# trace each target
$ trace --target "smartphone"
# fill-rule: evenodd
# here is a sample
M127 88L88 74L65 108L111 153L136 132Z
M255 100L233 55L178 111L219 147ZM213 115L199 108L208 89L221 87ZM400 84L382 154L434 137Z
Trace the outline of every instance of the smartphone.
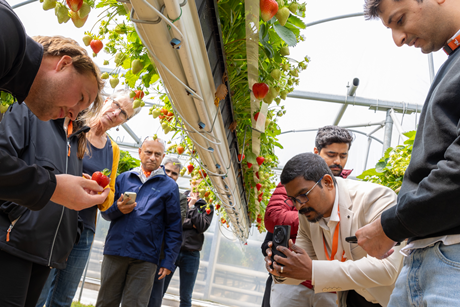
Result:
M128 198L130 199L128 201L127 204L131 204L135 202L137 194L134 192L125 192L123 198L123 199Z
M349 236L351 237L347 237L345 238L346 242L356 244L358 243L358 240L356 236ZM397 242L395 246L398 246L402 243L398 242Z

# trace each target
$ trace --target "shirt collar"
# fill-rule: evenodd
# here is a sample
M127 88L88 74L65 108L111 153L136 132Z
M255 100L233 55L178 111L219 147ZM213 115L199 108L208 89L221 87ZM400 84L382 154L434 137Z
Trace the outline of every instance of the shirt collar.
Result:
M460 30L459 30L447 41L446 45L447 44L449 43L459 35L460 35Z
M340 220L338 208L339 202L339 200L338 185L336 185L335 188L336 188L335 199L331 214L330 218L330 222L331 221L339 222Z

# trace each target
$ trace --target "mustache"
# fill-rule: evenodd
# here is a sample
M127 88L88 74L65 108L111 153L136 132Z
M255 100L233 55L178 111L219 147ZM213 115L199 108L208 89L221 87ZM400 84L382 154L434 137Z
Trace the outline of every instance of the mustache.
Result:
M334 165L330 165L329 168L340 168L338 169L343 170L343 167L341 165L333 164Z
M310 212L315 212L317 211L310 207L306 207L299 210L300 215L301 214L306 214Z

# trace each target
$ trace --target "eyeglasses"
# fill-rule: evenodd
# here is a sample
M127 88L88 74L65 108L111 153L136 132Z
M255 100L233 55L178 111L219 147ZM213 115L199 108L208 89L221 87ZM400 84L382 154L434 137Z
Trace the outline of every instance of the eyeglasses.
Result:
M308 195L320 182L323 179L324 175L315 183L315 184L310 190L303 194L298 195L298 197L297 198L289 196L287 197L289 198L284 201L288 206L292 207L295 206L296 201L300 205L302 205L308 202L309 200Z
M112 99L112 108L115 110L120 110L119 114L120 118L124 121L128 120L129 118L125 110L123 110L119 103L115 100Z
M172 176L177 176L180 175L176 172L172 171L168 169L165 169L166 173L169 174L171 173Z

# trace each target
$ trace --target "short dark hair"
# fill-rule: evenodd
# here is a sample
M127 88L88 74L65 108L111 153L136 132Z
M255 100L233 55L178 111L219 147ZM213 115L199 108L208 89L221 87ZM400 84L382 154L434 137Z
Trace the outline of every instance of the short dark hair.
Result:
M319 129L318 130L315 141L315 146L319 153L322 148L331 144L336 143L347 143L349 150L353 140L353 136L347 129L336 126L330 125L331 126L326 126Z
M379 7L381 3L382 0L365 0L364 9L364 15L366 20L375 19L375 18L379 18L379 15L378 15L380 11ZM420 3L424 1L422 0L414 0ZM401 0L394 0L392 1L398 2Z
M290 182L296 178L302 176L305 180L317 182L319 180L326 174L329 174L333 179L335 184L336 182L335 177L323 158L318 155L311 153L302 153L295 156L288 161L284 167L281 174L280 178L282 185L286 184ZM322 188L321 181L318 185Z

